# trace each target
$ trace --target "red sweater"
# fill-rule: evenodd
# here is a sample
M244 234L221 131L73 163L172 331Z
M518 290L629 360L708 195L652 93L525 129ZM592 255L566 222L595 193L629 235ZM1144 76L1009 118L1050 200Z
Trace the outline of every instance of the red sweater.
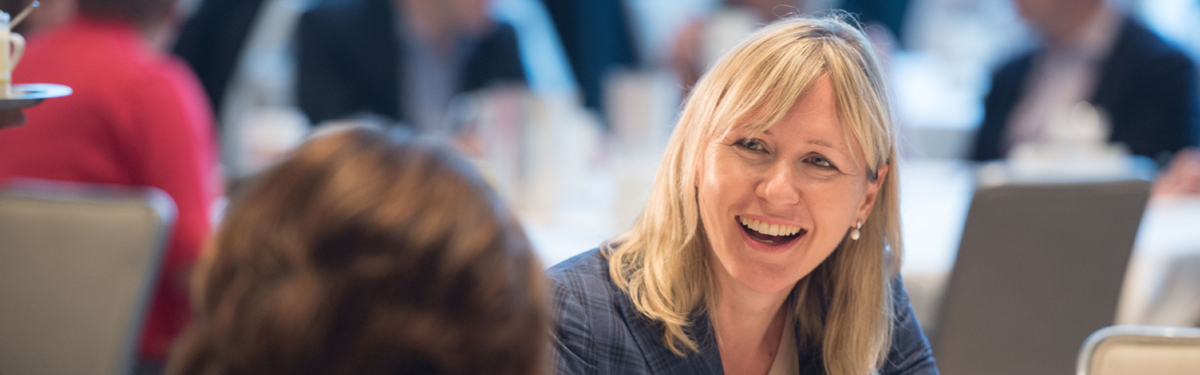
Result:
M178 217L146 320L140 348L143 358L164 359L172 341L190 319L186 278L210 229L210 208L221 187L217 172L212 119L203 92L193 73L181 62L150 47L132 25L78 17L67 24L31 39L13 77L16 83L58 83L74 88L72 96L52 99L26 111L28 122L24 127L0 130L0 180L16 176L110 184L150 186L162 189L176 201Z

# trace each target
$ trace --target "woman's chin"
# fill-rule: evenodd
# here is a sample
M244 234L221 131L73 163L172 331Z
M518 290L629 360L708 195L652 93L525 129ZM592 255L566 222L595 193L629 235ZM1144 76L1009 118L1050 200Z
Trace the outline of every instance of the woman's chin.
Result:
M812 259L807 259L811 236L804 236L782 244L771 244L758 241L742 232L740 237L732 241L726 240L727 247L722 250L714 249L720 254L713 259L715 266L723 268L725 275L718 278L732 279L742 289L764 294L774 294L789 290L814 267L803 266Z

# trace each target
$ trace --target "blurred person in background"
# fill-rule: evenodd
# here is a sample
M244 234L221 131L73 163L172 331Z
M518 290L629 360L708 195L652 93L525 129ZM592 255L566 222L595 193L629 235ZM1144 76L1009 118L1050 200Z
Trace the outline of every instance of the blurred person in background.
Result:
M552 267L557 367L562 374L798 374L937 374L936 364L898 276L901 257L895 130L886 81L869 42L861 31L837 18L791 18L767 26L736 47L703 76L685 104L657 173L650 199L632 229L605 244Z
M1181 150L1160 173L1153 186L1152 195L1158 197L1196 195L1200 195L1200 149L1192 147Z
M182 28L173 48L173 52L185 60L195 71L209 99L214 115L219 114L222 107L226 89L241 56L248 36L256 24L260 11L269 0L199 0L200 4Z
M864 30L868 35L868 39L874 43L885 40L890 43L895 44L894 48L899 48L905 38L905 26L910 0L843 0L838 4L839 8L852 14L864 25ZM882 35L875 35L875 33L882 33Z
M559 36L573 74L583 94L583 103L585 107L600 112L604 110L603 96L605 79L613 70L623 68L630 69L638 67L639 60L633 34L630 15L624 0L541 0L549 15Z
M258 172L277 161L289 150L299 145L309 129L308 121L295 105L295 69L294 42L296 25L302 12L310 6L309 0L203 0L188 19L174 45L174 52L185 60L195 71L208 95L219 132L223 171L230 191L236 190L242 179Z
M71 96L52 99L27 110L28 124L0 132L0 180L18 176L67 181L156 187L168 193L176 204L178 216L166 249L162 270L152 296L141 337L139 373L155 373L165 359L169 346L190 319L186 286L192 266L209 231L213 204L220 194L220 181L217 175L212 123L201 88L186 65L154 48L149 41L168 34L177 0L78 0L78 13L65 24L31 38L20 65L14 70L14 82L43 82L63 84L75 89Z
M488 12L490 0L340 0L323 3L303 15L298 26L298 53L297 94L299 106L314 124L366 114L371 114L404 124L416 130L441 128L445 123L447 103L458 92L472 91L501 82L525 82L524 68L518 54L516 35L510 25L494 21Z
M516 220L473 167L446 149L387 137L386 131L353 128L319 136L298 148L290 158L262 174L231 205L193 284L196 319L172 354L169 375L240 374L543 374L550 325L543 270Z
M833 6L850 13L856 22L860 23L882 61L886 63L893 49L898 46L898 42L908 4L908 0L849 0L838 2L823 0L721 0L721 8L704 18L691 21L680 32L673 44L668 61L672 69L678 76L685 92L689 91L708 67L759 27L779 19L796 15L829 10Z
M685 93L689 92L709 66L731 48L762 25L787 16L805 12L808 2L804 0L721 0L721 5L716 11L702 18L690 21L679 33L672 46L668 62L678 77Z
M12 31L19 33L28 38L33 36L40 32L62 24L68 20L74 13L77 6L76 0L41 0L38 7L28 15L24 21L14 27ZM0 9L8 13L14 17L35 0L0 0Z
M1178 48L1170 44L1106 0L1014 0L1020 15L1041 38L1041 46L1004 64L993 73L990 90L986 96L984 118L976 139L972 159L980 161L1007 157L1014 144L1044 142L1057 119L1080 102L1087 102L1103 111L1110 127L1109 141L1126 145L1132 154L1147 156L1164 166L1180 149L1196 145L1200 135L1200 83L1194 63Z

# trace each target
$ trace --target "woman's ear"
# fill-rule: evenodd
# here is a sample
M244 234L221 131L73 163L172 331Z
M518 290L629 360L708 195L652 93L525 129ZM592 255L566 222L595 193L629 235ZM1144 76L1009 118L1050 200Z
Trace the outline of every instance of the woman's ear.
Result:
M868 217L875 203L878 193L887 177L889 170L889 165L885 163L879 166L877 170L877 178L873 181L868 180L867 190L859 210L859 217L865 218Z

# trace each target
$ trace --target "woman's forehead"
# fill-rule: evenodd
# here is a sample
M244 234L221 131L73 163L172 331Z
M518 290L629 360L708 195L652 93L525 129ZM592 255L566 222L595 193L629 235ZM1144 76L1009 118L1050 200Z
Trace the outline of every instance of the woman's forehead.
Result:
M742 114L733 114L740 118L729 123L729 127L723 133L761 133L769 135L784 136L802 135L820 138L823 144L839 146L847 142L844 136L850 132L840 114L836 92L828 75L822 75L793 97L779 97L769 98Z

